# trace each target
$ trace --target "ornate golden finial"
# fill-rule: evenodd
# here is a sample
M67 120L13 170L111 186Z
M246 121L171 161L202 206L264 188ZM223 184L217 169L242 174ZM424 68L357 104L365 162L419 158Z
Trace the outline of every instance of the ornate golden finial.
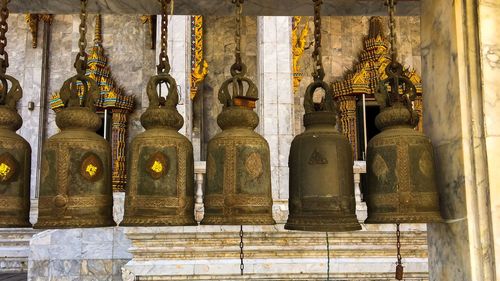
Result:
M368 38L376 38L379 36L383 38L384 36L384 28L382 22L382 18L379 16L374 16L370 18L369 23L369 27Z
M95 44L102 44L102 23L101 16L99 13L97 16L96 14L95 25L95 33L94 40Z
M38 42L37 38L38 32L38 24L40 20L50 24L52 23L52 15L46 14L26 14L25 16L25 20L28 25L30 31L32 36L32 48L37 48Z
M302 16L294 16L292 22L292 52L293 58L292 56L293 70L293 83L294 93L297 92L301 81L303 77L303 73L301 72L301 68L298 63L304 52L307 49L312 45L312 42L306 44L308 33L309 35L309 20L305 23L303 28L299 36L299 25L302 19Z
M204 80L204 79L208 73L208 64L204 58L203 51L203 16L192 16L192 60L191 83L190 98L193 99L196 95L198 89L197 87L200 82Z

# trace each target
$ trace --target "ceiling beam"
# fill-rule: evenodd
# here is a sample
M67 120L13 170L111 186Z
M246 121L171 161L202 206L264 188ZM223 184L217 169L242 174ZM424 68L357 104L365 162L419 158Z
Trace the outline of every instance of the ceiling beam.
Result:
M312 15L312 0L245 0L244 14L254 16L289 16ZM89 0L88 9L89 13L114 14L158 14L160 10L159 0ZM387 12L382 0L324 0L322 15L326 16L330 15L341 16L386 15ZM78 0L11 0L9 7L12 13L35 13L58 14L71 14L78 13L80 6ZM233 15L234 10L230 0L174 0L175 5L174 14L183 15L215 15L228 16ZM396 15L419 15L420 9L420 0L398 0Z

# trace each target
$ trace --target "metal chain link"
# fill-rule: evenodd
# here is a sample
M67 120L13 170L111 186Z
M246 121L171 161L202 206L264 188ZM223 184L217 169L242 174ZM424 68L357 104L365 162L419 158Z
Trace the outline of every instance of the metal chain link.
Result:
M402 257L400 251L401 246L400 237L401 236L400 229L400 223L396 224L396 234L397 240L396 244L397 250L397 257L396 276L396 280L402 280L403 278L403 274Z
M5 49L7 45L7 41L6 34L8 30L8 25L7 20L9 16L9 11L7 7L7 4L11 1L9 0L1 0L0 21L0 73L5 74L6 70L9 66L9 62L8 55Z
M240 267L241 275L244 275L244 256L243 247L244 249L243 237L244 233L243 232L243 225L240 225L240 230L239 234L240 238L240 245L239 243L240 251Z
M160 40L161 48L159 56L159 63L157 67L157 74L164 73L170 73L170 66L167 52L168 36L168 18L169 10L167 6L171 4L171 0L160 0L162 7L162 13L161 32L161 36Z
M314 50L312 54L313 59L315 62L315 67L314 71L312 75L313 75L315 81L324 79L325 74L322 62L321 43L321 38L322 40L321 33L321 5L323 4L323 0L313 0L314 4L314 26L315 24L314 37L315 43Z
M242 62L241 55L241 23L243 7L244 0L232 0L232 3L236 5L235 16L236 25L235 32L235 67L237 70L241 70L242 66L241 67Z
M87 25L86 27L87 13L86 9L87 7L87 0L81 0L80 20L81 20L79 27L79 32L80 36L78 44L79 48L79 53L77 54L74 66L79 74L84 75L86 70L87 64L87 60L88 56L86 52L87 41L86 39Z
M326 236L327 250L327 281L331 280L330 279L330 248L329 237L328 232L326 232Z
M388 8L389 18L390 40L391 46L391 56L392 62L396 62L397 60L397 40L395 31L396 25L395 18L395 14L396 0L385 0L385 4Z

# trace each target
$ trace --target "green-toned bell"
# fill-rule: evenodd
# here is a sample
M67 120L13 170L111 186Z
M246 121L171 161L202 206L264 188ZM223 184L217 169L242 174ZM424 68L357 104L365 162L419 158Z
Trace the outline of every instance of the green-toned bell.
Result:
M253 82L244 76L246 69L242 64L242 71L237 73L234 65L231 70L233 77L223 83L219 92L219 101L224 105L223 110L218 116L217 121L222 131L209 141L207 156L207 182L204 200L205 214L201 224L247 225L275 224L272 215L272 204L270 162L270 155L269 146L266 140L254 131L259 122L259 118L253 110L258 99L257 89ZM247 93L243 92L244 84L248 85ZM236 91L230 94L229 88Z
M56 124L62 130L47 140L43 148L41 168L41 183L39 197L39 216L34 228L72 228L110 226L115 225L112 215L113 202L111 180L111 152L109 143L95 132L101 127L101 119L95 112L94 103L99 94L96 82L82 73L65 81L60 91L60 96L65 108L56 113ZM79 82L83 84L84 91L80 97L77 90Z
M371 139L368 144L367 151L367 192L365 196L368 209L368 217L365 223L428 223L441 221L437 188L435 178L433 148L430 139L423 134L414 129L418 122L418 115L412 108L412 102L416 95L415 87L408 78L403 76L402 65L395 63L386 67L387 79L379 83L378 91L375 96L381 107L381 111L375 119L375 124L382 132Z
M284 229L292 230L331 232L360 230L361 228L356 216L356 206L354 192L354 188L352 148L347 138L336 129L336 108L330 87L324 81L315 81L307 88L304 98L305 113L303 120L306 130L301 134L296 136L292 143L289 158L290 179L289 204L289 216ZM313 104L313 92L322 87L325 91L325 99L319 104Z
M22 89L16 79L10 76L4 74L0 74L1 85L0 94L0 227L24 227L31 226L29 220L30 198L30 189L31 149L29 143L23 138L15 133L21 127L23 122L21 117L16 110L16 103L22 98ZM12 86L8 90L8 81Z
M177 131L183 126L183 119L176 109L178 102L178 92L176 82L169 74L162 73L151 78L148 84L147 92L149 99L149 107L141 117L141 122L146 131L135 136L130 146L128 170L128 177L125 201L125 209L124 218L121 225L128 226L158 226L181 225L196 225L197 223L194 218L194 171L193 148L191 142ZM168 83L169 92L166 99L158 97L156 89L160 83Z

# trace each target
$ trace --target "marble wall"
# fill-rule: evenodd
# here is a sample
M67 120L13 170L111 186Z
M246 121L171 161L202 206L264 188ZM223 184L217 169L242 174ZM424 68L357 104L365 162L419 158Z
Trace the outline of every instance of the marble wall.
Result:
M363 39L368 33L370 16L328 16L322 18L322 47L323 63L326 75L324 80L328 82L342 80L345 71L352 69L354 62L358 60L358 55L363 48ZM402 17L396 17L396 24L397 28L396 32L398 47L398 57L401 63L405 66L413 68L420 74L421 73L420 30L420 17L406 16ZM299 62L304 77L300 84L298 91L295 95L294 110L294 129L296 135L304 130L302 124L302 117L304 113L303 106L303 96L308 84L312 82L311 74L313 70L314 63L311 56L315 45L311 45L311 47L305 51ZM307 45L311 44L314 40L314 23L311 17L303 17L299 29L302 30L308 21L309 32L307 40ZM384 23L387 21L387 17L383 17ZM386 23L383 27L387 27ZM388 33L386 28L387 38Z
M434 144L438 172L438 185L440 189L441 207L445 223L428 225L428 233L430 280L456 280L489 281L498 280L495 271L494 240L498 240L498 235L494 236L492 225L498 225L498 204L493 194L498 194L498 180L494 169L500 156L493 127L489 126L499 113L499 108L494 105L498 94L498 82L493 82L491 77L498 77L498 68L489 63L492 57L495 62L495 47L498 42L498 36L489 35L495 20L494 12L498 10L498 4L491 5L483 0L479 10L482 14L478 18L477 1L447 1L423 0L421 14L423 83L425 112L424 127Z

